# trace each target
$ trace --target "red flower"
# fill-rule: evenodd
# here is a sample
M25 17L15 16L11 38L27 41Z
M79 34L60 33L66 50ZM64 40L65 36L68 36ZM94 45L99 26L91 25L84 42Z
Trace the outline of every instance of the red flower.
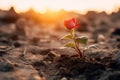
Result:
M79 27L79 24L76 24L76 20L77 19L73 18L69 20L65 20L64 22L64 26L65 25L67 29L74 29Z

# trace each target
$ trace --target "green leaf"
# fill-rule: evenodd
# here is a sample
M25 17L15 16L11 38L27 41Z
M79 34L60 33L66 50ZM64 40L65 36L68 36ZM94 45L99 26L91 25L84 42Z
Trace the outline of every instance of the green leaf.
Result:
M83 37L76 38L76 41L77 43L86 44L88 40L88 38L83 36Z
M74 48L75 47L74 43L70 43L72 42L68 43L64 46L67 47Z
M69 34L70 35L67 35L61 38L61 40L68 39L72 39L73 36Z

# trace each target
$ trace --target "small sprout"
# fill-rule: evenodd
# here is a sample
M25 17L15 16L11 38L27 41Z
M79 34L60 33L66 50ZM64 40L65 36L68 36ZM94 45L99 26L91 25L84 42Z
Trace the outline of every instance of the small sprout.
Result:
M71 40L73 41L68 43L63 47L67 47L75 49L75 50L80 58L82 58L86 60L87 61L94 61L94 57L93 59L91 58L87 58L87 56L85 54L86 51L91 51L93 49L97 49L98 47L98 45L92 45L85 47L82 48L82 46L80 49L79 44L87 44L88 40L88 37L84 36L78 37L76 37L75 33L75 29L77 29L80 25L81 24L76 24L76 20L77 19L73 18L72 19L64 21L65 28L66 27L69 31L71 33L61 38L61 40L66 40L66 39L71 41Z
M66 39L70 39L74 41L69 43L68 43L64 46L67 47L74 48L77 53L78 53L79 57L84 57L84 55L81 51L79 47L79 43L84 44L88 43L87 42L87 38L85 37L77 38L75 35L75 29L77 29L80 25L81 24L76 24L76 20L77 19L73 18L72 19L64 21L64 24L66 28L70 31L70 34L67 35L60 39L62 39L62 40Z

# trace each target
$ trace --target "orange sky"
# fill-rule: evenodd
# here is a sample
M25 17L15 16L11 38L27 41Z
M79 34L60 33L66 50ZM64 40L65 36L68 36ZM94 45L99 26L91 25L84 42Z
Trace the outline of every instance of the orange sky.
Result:
M109 13L113 11L116 7L120 7L119 4L120 6L120 0L0 0L0 9L9 9L10 6L14 6L17 12L25 11L31 8L35 9L36 11L43 12L47 10L45 9L51 9L56 11L62 9L68 10L81 11L79 12L84 13L89 10L101 11L105 11Z

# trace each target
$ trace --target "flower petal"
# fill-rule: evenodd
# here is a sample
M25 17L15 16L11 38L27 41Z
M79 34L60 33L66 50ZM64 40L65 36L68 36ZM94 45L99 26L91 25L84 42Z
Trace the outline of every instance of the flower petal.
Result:
M65 22L64 20L64 24L65 26L70 22L66 20Z
M78 24L74 26L75 29L79 27L81 25L79 24Z
M69 22L69 26L74 27L76 25L72 20L70 21Z
M74 18L67 20L64 21L64 25L65 25L67 29L72 29L80 27L79 26L79 24L76 25L76 19Z
M72 18L72 20L75 24L76 23L76 19L74 18Z

